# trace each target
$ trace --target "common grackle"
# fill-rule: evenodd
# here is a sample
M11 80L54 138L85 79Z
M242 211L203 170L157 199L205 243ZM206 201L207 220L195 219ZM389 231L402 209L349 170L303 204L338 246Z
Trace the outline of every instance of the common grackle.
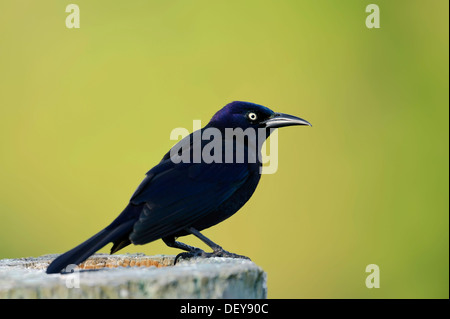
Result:
M261 162L258 157L254 162L249 155L245 155L242 160L225 161L226 152L238 153L238 149L244 150L244 154L261 153L262 142L269 136L273 129L285 126L311 124L303 119L289 115L275 112L261 105L247 102L234 101L217 112L206 126L199 131L193 133L176 144L162 159L159 164L151 169L133 194L129 203L122 212L111 224L89 239L55 259L47 268L48 274L63 272L68 265L81 263L108 243L114 242L110 253L114 253L130 244L140 245L161 239L170 247L178 248L187 251L178 255L175 259L197 256L205 257L216 256L242 258L246 257L228 252L199 232L221 222L235 213L249 200L255 190L260 179ZM201 156L195 156L195 152L205 150L208 140L195 138L201 133L206 133L208 128L220 133L221 148L213 149L212 153L218 152L217 161L207 161ZM251 142L251 138L240 139L233 137L229 147L225 147L226 130L238 129L263 131L264 135L256 134L256 139ZM177 241L178 236L195 235L212 249L213 253L207 253L202 250ZM189 160L179 161L185 154Z

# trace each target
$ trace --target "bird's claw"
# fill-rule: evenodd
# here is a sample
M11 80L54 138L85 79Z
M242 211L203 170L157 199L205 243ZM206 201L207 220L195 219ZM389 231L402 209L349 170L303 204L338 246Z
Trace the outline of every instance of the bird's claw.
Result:
M176 264L179 259L204 258L218 257L235 258L251 260L249 257L229 252L223 249L216 250L211 253L208 253L200 249L197 249L190 252L185 252L178 254L175 258L174 265Z
M218 249L220 250L217 250L212 253L209 254L212 255L208 257L218 257L235 258L251 260L249 257L233 253L227 251L223 249Z
M204 254L208 254L201 249L198 248L194 250L189 252L183 252L179 254L175 257L174 264L175 265L180 258L183 259L188 259L198 257L204 257Z

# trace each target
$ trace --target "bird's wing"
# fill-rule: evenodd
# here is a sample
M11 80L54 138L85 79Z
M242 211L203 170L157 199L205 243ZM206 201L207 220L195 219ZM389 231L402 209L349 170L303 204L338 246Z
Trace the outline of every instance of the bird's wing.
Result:
M250 171L247 163L213 163L209 164L203 163L183 163L177 164L169 163L170 159L163 161L153 169L149 171L146 178L137 189L131 200L131 204L138 205L145 204L130 236L131 241L136 244L143 244L180 231L213 211L226 200L249 178Z

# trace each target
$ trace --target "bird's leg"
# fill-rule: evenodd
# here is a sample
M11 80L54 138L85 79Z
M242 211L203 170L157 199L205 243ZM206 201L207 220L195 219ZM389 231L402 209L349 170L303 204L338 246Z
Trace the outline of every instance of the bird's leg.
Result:
M172 248L176 248L181 249L187 251L179 254L175 257L174 264L174 266L177 262L179 258L188 258L196 256L199 256L206 253L202 250L202 249L188 245L178 241L176 241L174 237L164 237L163 240L166 245Z
M200 233L199 231L192 227L186 228L187 229L185 230L194 235L201 240L213 250L213 253L206 253L204 252L199 256L208 258L211 257L222 257L237 258L241 258L251 260L248 257L232 253L225 250L220 246L213 242L208 238Z
M164 237L163 240L166 245L172 248L176 248L184 250L190 252L201 250L200 248L197 248L183 243L175 240L175 238L171 237Z

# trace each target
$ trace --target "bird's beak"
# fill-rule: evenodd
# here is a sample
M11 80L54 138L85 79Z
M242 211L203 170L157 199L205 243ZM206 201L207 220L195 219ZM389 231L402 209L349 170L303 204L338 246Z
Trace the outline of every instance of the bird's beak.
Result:
M303 119L287 114L279 113L275 113L272 117L261 123L264 124L266 128L276 128L288 126L299 125L305 125L312 126L309 122Z

